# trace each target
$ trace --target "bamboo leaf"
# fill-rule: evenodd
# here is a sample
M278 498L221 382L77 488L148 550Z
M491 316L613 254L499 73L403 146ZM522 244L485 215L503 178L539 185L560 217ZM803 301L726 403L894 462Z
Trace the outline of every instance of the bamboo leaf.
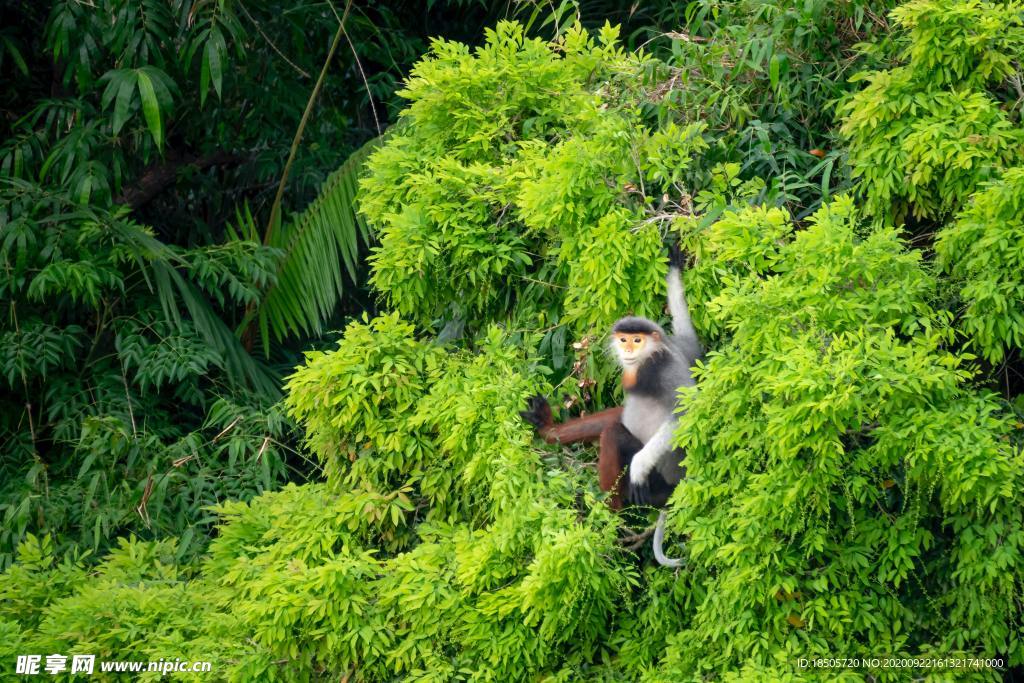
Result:
M221 97L223 74L222 56L226 49L225 41L219 29L215 29L211 31L211 38L206 44L204 59L204 68L208 65L209 77L212 81L216 93L219 99Z
M205 49L201 61L200 84L200 106L204 106L206 98L208 93L210 77L209 58L208 51Z
M143 70L138 70L137 77L139 90L142 101L143 112L149 129L158 147L163 147L163 130L159 103L152 80Z
M121 130L129 115L129 107L136 84L136 80L130 76L126 75L121 79L117 94L115 104L112 127L114 134L116 134Z

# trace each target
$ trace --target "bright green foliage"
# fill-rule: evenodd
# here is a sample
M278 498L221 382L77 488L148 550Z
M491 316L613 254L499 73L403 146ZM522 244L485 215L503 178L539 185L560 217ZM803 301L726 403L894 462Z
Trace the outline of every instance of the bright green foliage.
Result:
M610 27L594 38L559 19L552 42L529 39L516 24L500 23L478 49L439 39L407 84L407 110L374 152L360 190L364 217L380 232L371 278L391 311L349 323L335 348L309 352L290 378L281 411L214 394L205 382L232 378L228 344L195 343L216 330L196 300L244 325L263 316L267 336L315 328L338 292L329 280L302 299L308 280L294 274L274 313L257 310L282 272L247 216L233 237L168 248L121 214L104 212L97 232L68 199L52 236L44 208L29 214L40 228L9 219L1 245L22 317L0 356L11 391L60 382L86 359L102 363L104 382L88 386L100 407L46 422L50 443L74 445L61 480L83 472L61 501L81 502L88 532L106 510L131 514L150 471L157 473L146 506L161 533L187 528L180 540L123 540L99 563L29 529L35 499L21 476L5 478L25 502L8 508L22 535L18 561L0 574L0 659L27 652L92 651L111 658L211 660L215 671L197 681L768 681L999 677L997 670L799 669L800 657L1001 656L1009 666L1024 666L1024 465L1019 388L1007 385L1001 397L958 333L1014 371L1020 324L1020 171L1009 167L1017 122L1007 70L1018 26L1007 4L908 2L899 13L906 64L871 78L889 84L919 69L933 74L905 82L964 105L927 134L960 155L954 133L969 108L993 141L992 177L929 160L915 181L892 169L890 190L862 186L868 207L833 193L839 148L811 161L805 147L831 141L825 99L841 96L843 75L855 58L832 59L869 31L884 35L885 23L865 2L737 2L691 2L668 64L621 50ZM631 311L660 317L666 232L692 257L684 278L697 327L711 351L684 403L677 440L687 449L687 477L671 501L669 553L686 561L677 572L652 565L646 544L625 537L647 522L645 511L612 512L596 488L592 447L542 446L518 414L531 394L566 393L601 409L615 401L601 374L599 337L613 318ZM316 270L350 252L300 232L353 232L356 223L337 224L337 201L352 194L350 166L294 224L296 240L269 241L293 263ZM919 205L923 184L951 191L927 217L961 211L935 242L938 263L884 219ZM279 474L283 412L298 424L325 480L268 491ZM219 526L202 559L184 563L199 505ZM15 471L42 489L48 464L23 445ZM899 147L888 123L861 124L864 149ZM168 431L167 425L172 404L196 406L193 422ZM116 354L91 356L97 328L117 335ZM203 83L217 93L212 56ZM957 287L967 308L960 315L950 302ZM866 59L885 58L884 37ZM214 465L182 474L199 458ZM92 508L93 489L111 497ZM144 112L122 125L146 126Z
M1024 348L1024 197L1024 167L1015 167L1006 171L1002 178L988 185L972 197L970 205L964 209L953 223L938 233L935 247L939 264L956 279L966 307L960 322L961 327L984 356L993 363L1001 361L1008 350Z
M184 655L193 640L199 636L202 617L210 612L210 593L176 567L177 549L173 541L147 542L121 538L117 549L90 571L79 562L68 558L57 562L49 536L39 539L30 535L19 549L19 563L0 576L0 633L8 625L32 626L33 631L20 631L16 640L0 640L0 655L7 662L26 652L93 654L99 659L123 659L156 660ZM219 650L207 652L211 659L233 655ZM139 680L159 680L159 675L142 675Z
M356 496L331 495L319 484L300 488L292 486L257 499L257 504L231 503L218 509L224 521L221 534L212 545L204 576L219 586L217 606L234 617L224 625L230 628L228 642L245 643L243 656L224 677L234 680L307 680L314 666L327 666L340 671L347 662L362 661L389 646L380 621L372 612L370 583L379 566L372 556L360 550L353 536L378 521ZM292 662L284 671L273 663L281 657ZM350 527L355 520L362 520L358 531ZM251 641L241 635L251 634Z
M371 324L353 324L348 327L338 349L330 353L316 352L307 354L307 366L290 378L288 405L293 416L305 423L309 446L322 462L328 482L340 489L365 480L384 487L400 483L394 479L407 473L425 457L425 445L409 437L416 432L412 425L414 410L440 372L441 349L417 341L412 337L413 327L396 316L377 318ZM380 458L359 457L364 454L380 453Z
M656 213L653 197L678 198L680 173L703 148L702 125L668 128L650 137L640 116L641 94L636 87L649 63L616 47L616 31L606 26L597 41L575 28L552 44L524 37L521 26L504 22L488 33L485 45L471 53L464 45L438 40L425 60L418 64L401 95L410 101L396 130L367 163L371 174L362 182L361 209L380 233L381 245L372 256L372 282L396 310L422 324L455 320L479 330L484 322L509 318L534 321L540 312L553 322L569 322L578 333L602 331L625 311L656 316L662 270L659 223L643 219Z
M901 220L909 213L918 218L943 219L960 208L979 183L993 176L993 171L1020 159L1024 138L1017 113L1008 110L1000 83L1014 71L1014 57L1024 51L1024 5L1018 2L993 3L976 1L912 0L893 11L892 17L904 32L902 39L904 66L860 75L869 85L846 101L840 109L845 118L841 130L848 144L853 177L860 180L867 210L873 215Z
M20 600L0 614L0 628L16 621L35 628L16 646L57 652L88 646L120 657L214 659L219 681L336 679L340 672L355 671L356 680L378 681L400 676L418 680L534 681L538 672L589 668L612 631L615 611L637 579L617 542L617 519L594 494L594 481L581 469L532 448L532 431L515 413L537 384L521 352L494 328L483 341L480 354L448 353L413 336L411 327L393 315L350 326L338 350L316 355L292 379L288 403L305 417L309 440L334 473L327 483L296 486L216 508L222 525L197 578L177 575L164 561L171 545L125 543L85 582L83 569L32 558L49 553L26 543L20 563L0 577L0 596L16 590ZM339 396L378 406L356 420L322 421ZM366 442L354 463L348 458L348 442ZM104 592L118 602L107 609L97 603ZM350 357L369 346L380 350L358 360ZM136 643L137 633L154 633L153 642ZM417 457L405 457L409 442L418 444ZM56 625L79 623L68 633L55 631ZM18 612L26 599L34 602L28 614ZM388 440L386 430L411 429Z
M776 251L772 278L749 278L728 284L710 305L733 338L712 355L696 391L683 398L686 409L676 437L687 450L687 478L674 495L675 527L689 535L688 558L706 596L676 634L669 637L664 669L653 679L678 680L695 672L735 670L745 665L791 669L799 657L832 656L837 652L904 656L958 652L1005 653L1018 663L1024 656L1018 625L1024 589L1024 515L1021 497L1024 460L1007 438L1013 422L991 394L974 392L967 384L973 373L947 349L946 316L929 306L935 281L892 229L859 233L851 201L845 197L816 212L807 229ZM877 669L875 675L898 681L903 673Z
M942 4L925 0L916 0L902 4L890 14L908 33L909 42L903 49L910 68L920 75L931 71L931 83L941 87L963 85L970 87L982 87L1012 74L1015 68L1014 58L1022 46L1023 5L1018 2L987 2L976 0Z
M10 567L4 575L0 591L1 603L0 620L5 620L9 623L20 622L24 628L37 628L43 612L54 600L83 583L86 576L78 559L66 555L60 563L55 561L52 539L48 535L41 538L28 534L18 548L18 563Z
M607 214L592 228L585 228L562 243L559 253L560 260L571 265L568 272L564 304L566 320L574 322L578 329L603 330L624 311L634 310L637 314L658 317L656 301L651 295L660 293L661 287L651 287L651 283L661 283L666 275L662 259L662 240L659 231L649 228L634 232L630 230L631 217L624 211ZM607 267L613 263L617 265L610 273Z
M731 280L767 273L776 260L778 244L791 233L793 227L785 210L760 206L742 210L730 209L721 214L721 219L702 229L702 221L691 219L677 222L682 245L695 256L695 264L684 273L690 311L697 327L709 336L718 337L725 331L720 319L709 310L708 305Z

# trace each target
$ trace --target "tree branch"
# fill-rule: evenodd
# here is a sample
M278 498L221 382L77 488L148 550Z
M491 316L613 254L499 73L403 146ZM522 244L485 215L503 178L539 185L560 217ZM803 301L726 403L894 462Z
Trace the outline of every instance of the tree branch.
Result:
M620 544L624 546L627 550L634 551L638 550L653 533L658 525L652 525L641 532L618 538Z
M179 170L189 167L199 171L214 166L239 164L245 159L242 155L220 150L204 156L189 155L177 158L171 157L162 162L153 164L146 168L139 179L132 185L123 189L122 194L115 199L116 203L128 205L132 210L137 210L149 203L158 195L176 182Z

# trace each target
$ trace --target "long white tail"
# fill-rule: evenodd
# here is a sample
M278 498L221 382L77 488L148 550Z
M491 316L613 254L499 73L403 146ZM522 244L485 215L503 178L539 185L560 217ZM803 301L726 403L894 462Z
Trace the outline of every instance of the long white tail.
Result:
M656 561L662 566L674 568L682 566L684 560L677 558L669 558L665 556L662 546L663 542L666 518L666 511L662 510L659 515L654 532L652 545Z

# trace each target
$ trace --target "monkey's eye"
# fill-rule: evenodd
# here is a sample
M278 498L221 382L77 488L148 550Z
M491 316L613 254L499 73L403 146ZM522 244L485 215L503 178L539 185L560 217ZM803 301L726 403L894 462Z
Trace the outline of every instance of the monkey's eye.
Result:
M626 337L622 337L619 339L620 343L624 343L623 344L627 342L627 338Z
M637 344L641 343L642 339L641 337L635 337L633 341Z

